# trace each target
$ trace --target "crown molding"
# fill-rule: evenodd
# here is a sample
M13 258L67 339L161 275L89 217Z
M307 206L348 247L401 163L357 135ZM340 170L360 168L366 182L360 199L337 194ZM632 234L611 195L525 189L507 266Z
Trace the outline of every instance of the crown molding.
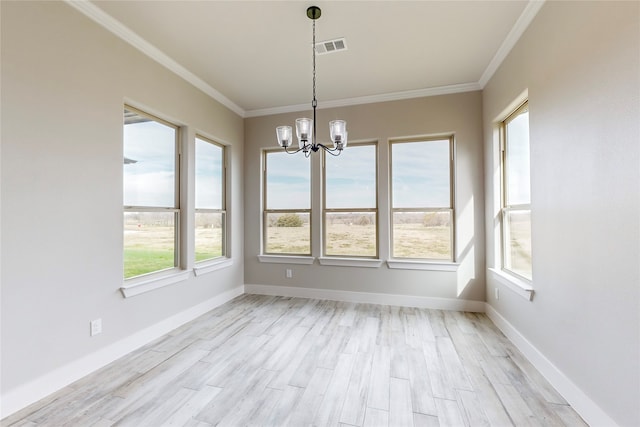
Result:
M483 89L505 59L544 4L546 0L532 0L527 3L525 8L492 59L479 80L479 86Z
M421 89L375 95L319 102L317 108L322 109L366 104L401 100L441 95L460 93L481 90L480 84L476 82L468 83ZM307 110L311 108L310 103L294 105L245 111L245 117L253 117L296 112Z
M87 0L65 0L66 3L94 21L106 29L179 76L203 92L240 116L244 117L245 111L235 103L167 55L159 49L141 37L136 33L121 23Z
M69 5L85 15L112 33L154 60L243 118L280 114L302 111L310 109L309 103L278 107L249 110L245 110L236 104L220 92L120 22L103 11L88 0L63 0ZM326 101L318 104L318 109L352 106L373 103L393 101L482 90L485 86L542 7L546 0L530 0L527 5L485 70L478 82L474 82L367 96Z

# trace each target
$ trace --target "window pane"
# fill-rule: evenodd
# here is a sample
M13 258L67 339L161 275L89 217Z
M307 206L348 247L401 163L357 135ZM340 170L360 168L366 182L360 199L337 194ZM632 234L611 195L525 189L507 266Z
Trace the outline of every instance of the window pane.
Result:
M124 279L160 270L175 267L175 235L176 213L172 212L124 212Z
M442 212L394 212L393 217L393 257L400 258L418 258L452 260L451 225L452 227L451 210Z
M195 144L195 205L196 209L223 209L223 184L224 186L223 176L224 170L223 147L217 145L196 137Z
M376 145L366 145L364 146L350 146L343 155L336 157L328 155L325 157L326 161L326 209L376 208Z
M505 182L506 186L506 205L530 204L530 158L529 135L529 116L528 111L524 111L506 124L506 151L505 168L506 178Z
M195 262L223 256L224 238L225 231L224 226L224 213L199 212L195 212Z
M273 253L311 255L309 213L297 213L270 213L266 215L265 253Z
M176 129L125 110L124 141L124 206L176 207L175 189L176 185L175 177L176 167L175 161L176 153Z
M531 280L532 278L532 266L531 261L532 257L531 240L531 210L509 210L505 211L504 218L505 227L504 232L505 246L504 267L509 270Z
M310 209L310 160L302 155L290 155L284 152L269 152L266 156L266 209Z
M450 178L450 139L429 141L392 143L392 186L393 208L451 207Z
M376 239L376 214L371 212L352 212L348 213L327 213L325 218L326 234L325 251L326 255L364 256L373 257L377 256Z

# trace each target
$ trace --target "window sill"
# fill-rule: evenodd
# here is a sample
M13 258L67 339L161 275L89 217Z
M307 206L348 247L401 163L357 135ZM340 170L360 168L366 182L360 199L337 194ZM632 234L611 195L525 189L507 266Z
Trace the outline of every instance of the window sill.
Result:
M185 270L172 270L172 271L155 275L128 280L120 289L121 292L124 298L128 298L157 289L183 281L188 280L191 271Z
M418 261L400 260L388 260L387 264L390 269L402 269L415 270L438 271L443 271L456 272L458 268L459 264L451 262Z
M379 259L369 259L347 258L320 257L319 257L318 260L321 265L336 266L360 267L375 268L379 268L382 264L383 261Z
M301 256L279 255L258 255L259 261L263 263L269 263L292 264L297 264L308 265L313 264L315 258L310 256Z
M510 275L500 270L492 268L487 269L492 273L494 278L501 284L515 292L515 293L530 302L533 298L534 290L530 283Z
M195 265L193 269L195 276L199 276L215 271L222 269L227 268L233 265L233 260L230 258L221 258L202 263L199 265Z

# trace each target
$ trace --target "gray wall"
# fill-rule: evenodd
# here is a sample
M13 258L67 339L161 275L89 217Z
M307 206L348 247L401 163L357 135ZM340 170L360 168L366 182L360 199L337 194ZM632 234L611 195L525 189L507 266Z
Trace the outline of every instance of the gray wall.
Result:
M242 165L243 119L62 2L1 2L1 6L2 46L2 177L2 249L1 270L2 296L2 390L3 394L140 331L243 283L242 250L243 234ZM123 103L127 101L184 127L191 142L196 130L230 145L232 177L230 204L234 266L125 300L119 292L122 281L122 167ZM103 318L103 334L89 337L89 320Z
M244 120L63 3L2 2L0 8L2 34L1 95L1 273L2 395L105 348L243 283L487 301L529 342L620 425L639 425L640 377L640 307L638 257L640 252L639 53L638 2L548 2L483 91L318 111L321 125L338 116L348 120L350 139L379 141L379 199L381 258L388 258L388 138L455 132L457 145L456 202L458 273L320 266L294 266L294 279L284 279L284 265L260 263L260 162L262 149L275 146L275 125L293 122L298 113ZM231 189L232 267L125 300L120 294L122 267L122 105L126 101L184 126L191 140L196 130L231 145ZM505 288L495 301L493 289L502 286L489 274L485 292L485 266L498 267L496 227L498 164L493 125L526 89L530 100L531 124L534 279L535 297L530 303ZM88 321L103 318L104 334L90 338Z
M245 284L270 285L430 297L475 300L484 300L484 254L482 138L481 92L457 94L322 110L318 110L318 138L328 140L328 121L339 117L347 121L350 142L378 140L378 201L380 232L380 259L389 259L389 195L388 140L394 138L454 133L456 144L456 196L455 200L457 229L456 244L457 260L461 265L457 272L397 270L387 268L386 264L379 268L321 266L317 263L308 266L261 263L257 258L260 253L261 191L261 156L265 148L277 148L275 126L285 124L293 125L295 118L311 114L310 111L245 119ZM320 208L320 183L318 179L313 184L312 206ZM312 230L320 231L320 210L312 220ZM319 179L320 157L318 152L314 157L315 177ZM294 268L293 279L285 279L285 268ZM321 255L318 248L313 256ZM349 156L348 148L343 155Z
M529 303L505 288L496 301L493 288L501 286L489 273L487 281L487 301L554 365L620 425L640 425L640 327L639 284L640 223L639 98L640 91L639 28L640 2L547 2L544 7L486 87L483 94L485 140L487 256L488 267L499 266L494 219L499 205L497 147L493 132L495 121L502 118L508 105L528 88L530 114L534 300Z

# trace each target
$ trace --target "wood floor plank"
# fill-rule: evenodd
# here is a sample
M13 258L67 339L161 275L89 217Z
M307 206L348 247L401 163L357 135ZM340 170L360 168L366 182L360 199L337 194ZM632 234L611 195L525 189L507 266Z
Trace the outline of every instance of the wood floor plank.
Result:
M457 401L444 399L435 399L435 403L437 408L438 420L441 427L452 427L469 426L469 424L465 422L461 412Z
M272 371L266 371L255 367L251 367L247 364L244 369L238 370L237 377L234 381L230 382L228 386L223 388L221 392L194 417L199 420L216 426L222 420L241 403L250 390L254 390L264 388L271 379Z
M492 383L486 375L485 371L481 368L477 366L469 366L465 368L469 376L470 381L474 390L477 394L477 397L491 426L512 426L513 422L506 410Z
M411 403L411 391L409 381L405 379L393 378L390 379L390 400L389 421L389 425L395 427L412 426L414 425L412 404Z
M53 413L63 405L68 405L68 396L79 392L75 389L70 387L66 387L51 394L40 401L30 405L23 409L3 419L0 423L3 427L13 425L22 422L37 422L38 419L42 420L46 420L49 414Z
M387 411L368 407L366 411L364 420L363 427L384 427L389 426L389 412Z
M564 425L568 426L577 427L588 427L588 424L568 405L550 404L553 409L563 421Z
M249 369L248 360L257 357L262 354L266 357L270 353L261 353L260 351L270 339L268 335L262 335L258 337L247 337L242 341L246 344L240 347L234 352L223 353L224 357L218 364L215 364L211 375L207 379L206 384L219 387L225 387L231 383L237 383L238 378L237 373L239 370L246 371ZM259 362L254 362L254 365L259 365Z
M327 344L330 339L330 335L318 335L310 351L307 352L302 359L300 364L291 377L287 384L292 386L304 388L308 384L316 369L319 365L318 361L322 352L326 349Z
M445 375L450 379L455 389L461 389L472 390L467 374L463 366L450 338L446 337L436 337L436 343L441 364L444 368Z
M203 386L203 388L193 393L187 401L175 411L172 415L162 422L162 425L171 426L181 426L194 419L194 415L198 413L220 393L223 389L210 386Z
M253 411L250 415L248 424L246 425L259 424L267 425L263 422L278 406L283 396L284 391L279 389L274 389L267 386L262 390L262 394L259 396L258 401L261 405L254 405Z
M582 427L586 425L580 417L484 314L284 297L243 295L176 329L58 392L0 422L2 426L106 427L112 425L150 427L177 425L200 427L223 425L297 426L310 424L349 427L357 426L448 425L490 426L531 425Z
M434 333L428 313L429 310L425 309L416 310L417 323L417 327L419 331L420 336L420 340L424 343L425 342L435 342L435 337Z
M285 424L296 426L307 425L311 424L322 402L326 390L333 373L331 369L317 368L308 385L305 389L298 403L285 422Z
M424 354L422 349L412 348L408 348L407 353L410 387L413 412L422 413L428 415L436 415L437 413L429 375Z
M282 391L281 395L273 409L265 418L256 420L256 424L262 424L268 426L284 426L289 416L297 406L305 390L304 388L292 386L286 386Z
M490 424L482 405L477 396L476 392L465 390L457 390L458 398L457 400L459 404L460 411L466 425L475 427L490 426Z
M279 371L284 369L294 357L301 342L309 331L310 328L297 326L288 332L286 338L282 341L281 341L276 349L272 351L270 356L267 360L264 367L265 369Z
M419 413L414 413L414 425L418 427L439 427L440 423L437 416L427 415Z
M337 362L338 356L347 345L351 335L351 328L346 326L337 326L333 331L326 345L322 350L318 357L317 366L333 370Z
M307 333L299 343L295 349L292 349L291 357L288 362L279 372L268 385L268 387L275 389L282 390L288 385L301 366L312 351L317 340L317 337Z
M406 314L402 317L405 336L405 341L407 345L412 348L421 348L422 345L422 341L419 329L417 325L418 322L416 314Z
M409 379L409 372L407 356L408 347L404 346L393 346L391 349L391 360L390 375L395 378L402 379Z
M532 364L523 356L521 352L516 349L508 348L506 350L510 358L530 380L536 387L538 391L544 398L547 402L562 405L567 405L566 400L561 396Z
M434 336L435 337L448 337L449 335L444 322L444 315L442 310L429 310L428 315Z
M359 352L355 357L355 363L352 369L347 392L344 398L344 403L339 421L343 423L354 425L362 425L364 418L371 374L371 370L373 359L373 353L365 353Z
M365 353L373 353L376 344L379 325L379 320L377 317L365 316L361 327L354 336L358 338L358 351Z
M516 426L542 426L522 397L517 392L516 388L512 385L494 384L493 386L503 405Z
M391 321L390 306L379 306L378 315L379 321L378 334L377 332L376 343L377 345L390 346L391 342Z
M251 388L246 389L244 393L236 399L235 406L227 408L227 414L218 422L211 423L220 427L231 427L248 425L252 420L252 416L256 409L264 405L266 398L264 391L267 385L276 373L270 370L260 369L256 380Z
M423 352L426 363L433 395L435 397L445 399L456 400L456 395L455 386L446 374L442 363L440 359L435 341L423 343Z
M337 364L327 388L317 414L314 420L314 425L318 425L322 426L329 425L335 425L339 423L343 406L347 404L346 397L349 389L350 381L356 360L355 354L340 354Z
M391 374L391 350L389 346L383 345L377 345L374 351L374 355L372 364L370 384L367 403L367 407L388 411L389 409L389 385Z
M114 426L125 427L151 426L164 424L167 419L171 418L174 414L197 394L197 391L185 388L179 388L176 393L170 396L159 405L156 401L149 405L149 409L145 411L141 411L142 415L138 417L135 411L130 414L125 418L114 424Z

